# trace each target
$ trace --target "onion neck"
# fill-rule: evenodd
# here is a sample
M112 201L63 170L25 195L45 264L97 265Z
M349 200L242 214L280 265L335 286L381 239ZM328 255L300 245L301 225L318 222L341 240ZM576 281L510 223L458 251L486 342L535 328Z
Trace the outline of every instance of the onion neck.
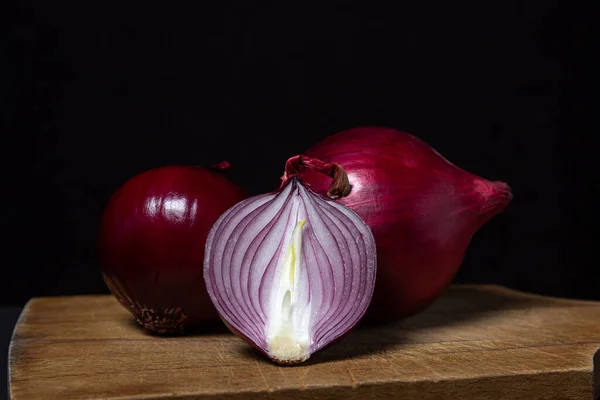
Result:
M306 222L304 219L299 221L293 231L290 245L286 254L279 282L275 283L271 297L271 309L267 337L268 350L272 358L281 364L295 364L303 362L310 357L309 348L311 340L310 329L310 305L302 306L298 304L302 247L302 230Z
M315 158L302 155L297 155L288 159L285 166L284 174L281 178L282 182L281 187L291 178L300 176L303 171L312 170L322 173L332 178L327 194L330 198L335 199L341 198L350 194L352 188L345 170L340 164L334 163L327 163Z
M489 181L480 179L474 181L475 192L479 194L481 205L480 212L483 217L487 219L500 212L505 208L512 199L513 196L510 188L506 183L498 181Z

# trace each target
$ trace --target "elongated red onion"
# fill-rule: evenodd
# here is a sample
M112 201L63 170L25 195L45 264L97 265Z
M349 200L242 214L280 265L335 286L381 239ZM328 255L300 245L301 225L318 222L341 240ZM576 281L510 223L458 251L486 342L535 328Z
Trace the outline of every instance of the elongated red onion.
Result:
M100 226L99 244L101 268L104 280L111 291L123 306L133 314L139 324L151 332L159 334L177 334L201 322L218 321L218 316L204 288L203 275L204 242L212 225L225 210L245 198L243 191L217 171L228 167L228 163L221 163L211 169L193 166L167 166L146 171L134 176L113 194L103 214Z
M296 156L287 161L281 188L277 192L257 196L244 200L224 213L213 226L206 242L204 274L208 292L219 314L232 331L249 342L278 364L291 365L303 362L316 352L344 335L358 323L367 309L374 289L376 272L376 251L374 239L369 228L356 213L331 199L317 194L305 185L297 174L306 167L334 177L329 193L334 198L347 194L349 188L345 172L338 165L321 163L317 160L302 164Z
M424 142L407 133L384 127L359 127L334 134L308 149L305 154L327 162L340 164L346 171L352 188L350 194L338 201L357 212L371 228L377 243L378 263L378 283L365 321L390 321L416 313L429 306L452 281L459 268L471 238L481 226L506 206L513 196L508 185L502 182L491 182L459 168L452 164ZM329 178L306 170L301 176L316 192L325 193L329 184Z

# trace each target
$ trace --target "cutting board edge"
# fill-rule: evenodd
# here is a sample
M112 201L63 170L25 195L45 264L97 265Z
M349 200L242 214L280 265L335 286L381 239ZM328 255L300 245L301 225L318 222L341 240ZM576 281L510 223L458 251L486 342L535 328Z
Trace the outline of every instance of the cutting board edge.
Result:
M15 337L18 333L21 328L23 319L26 318L27 312L36 298L32 298L27 301L18 317L12 330L10 342L8 348L8 356L6 360L7 366L7 394L9 400L14 400L13 391L13 386L12 381L13 377L12 368L14 356L14 347L16 344Z
M593 396L594 400L600 400L600 345L596 350L592 360L593 366L592 365L593 373L593 381L594 379L593 388Z
M141 396L114 396L102 398L102 400L197 400L205 399L210 400L241 400L254 399L257 395L261 398L281 400L306 399L308 395L319 397L323 394L327 399L338 398L345 398L349 400L363 399L364 391L379 396L384 391L395 392L397 384L404 388L408 385L429 385L429 391L439 385L439 393L446 393L446 386L461 384L478 387L485 391L490 387L497 384L498 380L518 378L514 383L520 379L535 378L543 379L549 376L560 376L566 374L579 374L582 381L589 380L590 376L590 369L581 369L534 372L527 374L512 374L445 379L404 380L400 379L381 382L365 382L358 384L341 384L317 386L312 386L308 388L282 388L218 392L208 393L184 393L178 394L170 393L158 394L151 397ZM15 396L10 389L9 394L9 400L21 400L20 396ZM455 397L442 397L448 399Z

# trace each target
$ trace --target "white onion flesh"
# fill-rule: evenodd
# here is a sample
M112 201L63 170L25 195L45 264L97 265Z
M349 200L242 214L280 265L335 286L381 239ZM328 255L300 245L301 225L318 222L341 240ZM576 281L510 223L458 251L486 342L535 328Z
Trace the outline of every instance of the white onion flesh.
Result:
M344 335L358 323L366 311L373 294L376 272L376 246L371 230L359 216L347 207L315 193L297 178L292 178L278 192L252 197L237 204L224 213L213 226L206 241L204 276L209 295L221 317L232 330L246 339L276 362L283 364L296 364L306 360L314 353Z

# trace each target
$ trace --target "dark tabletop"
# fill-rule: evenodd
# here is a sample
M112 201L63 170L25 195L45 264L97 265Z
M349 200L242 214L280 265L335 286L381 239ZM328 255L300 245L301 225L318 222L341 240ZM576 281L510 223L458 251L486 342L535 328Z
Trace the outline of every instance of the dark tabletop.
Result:
M0 308L0 354L2 361L0 367L0 400L8 399L7 377L8 379L8 349L13 329L22 308L12 307L7 308Z

